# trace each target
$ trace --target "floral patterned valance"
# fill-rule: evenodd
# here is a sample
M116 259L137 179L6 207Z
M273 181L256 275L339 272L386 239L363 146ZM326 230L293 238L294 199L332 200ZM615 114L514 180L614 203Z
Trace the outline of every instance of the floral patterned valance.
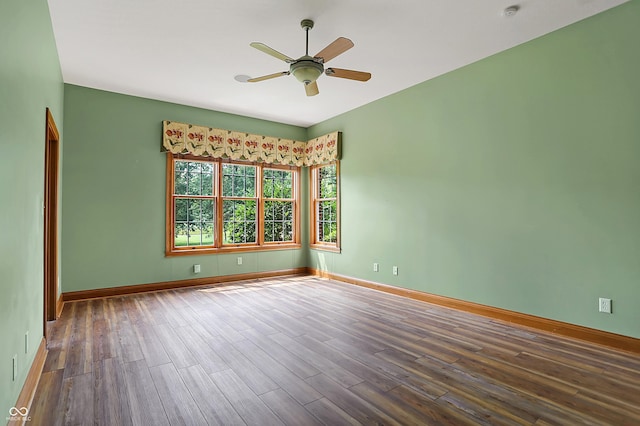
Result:
M333 132L305 142L267 136L257 135L234 131L193 125L179 122L163 121L163 133L162 150L177 154L189 154L198 156L262 162L298 166L308 166L327 163L339 159L341 132Z

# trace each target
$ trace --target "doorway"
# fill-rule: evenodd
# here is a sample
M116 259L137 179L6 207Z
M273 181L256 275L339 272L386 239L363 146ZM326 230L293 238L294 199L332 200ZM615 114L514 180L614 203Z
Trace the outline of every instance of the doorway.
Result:
M58 194L59 170L59 132L49 108L46 108L45 160L44 217L44 327L43 332L46 340L47 334L47 321L56 320L58 313Z

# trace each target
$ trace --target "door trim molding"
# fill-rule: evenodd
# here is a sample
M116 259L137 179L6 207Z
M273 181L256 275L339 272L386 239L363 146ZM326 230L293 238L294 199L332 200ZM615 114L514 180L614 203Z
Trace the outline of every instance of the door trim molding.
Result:
M57 318L58 282L58 196L59 170L59 159L60 139L58 130L49 108L46 108L45 149L45 170L44 207L44 322L43 334L46 338L46 322Z

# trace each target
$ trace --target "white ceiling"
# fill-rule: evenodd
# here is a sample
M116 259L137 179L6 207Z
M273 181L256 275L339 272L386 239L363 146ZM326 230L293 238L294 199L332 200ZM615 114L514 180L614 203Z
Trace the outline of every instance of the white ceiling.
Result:
M64 81L72 84L292 124L306 127L532 39L626 2L622 0L520 0L448 0L181 0L48 0ZM299 24L303 18L313 19L316 25L309 33L310 55L315 54L340 35L352 39L355 47L331 61L328 66L372 72L372 78L367 83L323 76L318 79L320 94L314 97L305 96L304 86L291 75L258 83L241 83L234 80L235 75L259 76L288 70L288 64L250 47L249 42L260 41L293 58L304 55L305 35ZM502 10L516 3L521 9L514 17L503 17Z

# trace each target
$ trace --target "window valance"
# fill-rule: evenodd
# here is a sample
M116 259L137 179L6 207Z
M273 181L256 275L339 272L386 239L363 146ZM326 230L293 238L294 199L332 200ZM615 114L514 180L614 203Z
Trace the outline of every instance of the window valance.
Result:
M308 141L298 141L274 137L251 134L241 132L168 121L163 121L163 133L162 150L177 154L188 154L205 157L222 158L299 166L309 166L329 163L340 158L341 132L333 132Z

